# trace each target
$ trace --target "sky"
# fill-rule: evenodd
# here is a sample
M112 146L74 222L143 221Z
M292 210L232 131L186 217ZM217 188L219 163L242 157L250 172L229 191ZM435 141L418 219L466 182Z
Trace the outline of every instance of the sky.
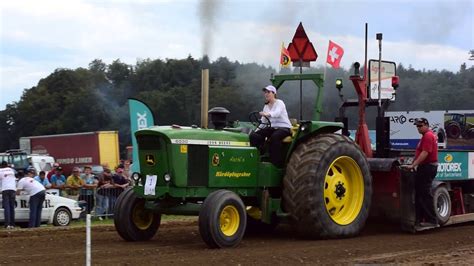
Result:
M18 0L0 2L0 110L5 109L6 105L20 100L23 90L36 86L41 78L45 78L57 68L87 68L89 63L95 59L101 59L108 64L117 59L132 66L140 59L183 59L190 55L198 60L207 53L212 62L221 56L242 63L256 63L278 69L281 43L289 44L300 21L319 56L312 66L325 65L329 39L342 46L344 50L341 66L348 69L354 61L364 61L364 45L365 23L368 23L368 57L378 59L378 44L375 38L376 33L383 33L382 48L382 58L421 70L446 70L457 72L463 62L472 67L474 61L469 61L469 51L474 48L474 0L365 0L314 0L310 1L268 0L207 0L203 1L181 0L111 0L91 1Z

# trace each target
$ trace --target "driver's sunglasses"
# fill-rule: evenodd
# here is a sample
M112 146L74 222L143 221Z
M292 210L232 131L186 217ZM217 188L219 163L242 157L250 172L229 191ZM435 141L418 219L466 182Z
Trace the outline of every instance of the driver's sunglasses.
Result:
M425 125L416 125L417 128L423 127Z

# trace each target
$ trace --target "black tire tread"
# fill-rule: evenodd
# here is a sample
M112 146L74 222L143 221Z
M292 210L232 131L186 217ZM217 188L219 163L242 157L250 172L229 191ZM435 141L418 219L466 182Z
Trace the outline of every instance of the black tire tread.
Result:
M290 214L290 221L293 226L300 235L309 238L331 238L350 237L358 234L363 227L368 216L372 192L371 177L367 161L363 153L355 143L347 137L339 134L325 134L316 136L300 144L292 154L286 169L286 174L283 181L283 209ZM361 211L355 221L349 225L343 226L334 223L327 213L324 204L324 191L319 179L324 179L327 169L332 162L331 158L335 156L349 155L358 163L364 177L364 200Z
M154 219L152 224L147 230L142 230L136 227L132 220L132 210L136 202L144 199L138 198L132 188L131 188L121 193L117 199L116 204L114 208L114 222L116 229L118 233L124 240L129 241L146 241L152 238L157 232L161 222L161 214L157 213L154 213Z
M201 237L208 247L213 248L219 248L234 247L238 245L245 234L246 224L246 216L245 206L239 196L231 191L222 189L210 193L204 201L199 214L199 230ZM235 235L231 239L227 239L219 235L219 225L218 216L221 210L221 208L226 201L232 201L240 214L240 219L241 223L239 228Z

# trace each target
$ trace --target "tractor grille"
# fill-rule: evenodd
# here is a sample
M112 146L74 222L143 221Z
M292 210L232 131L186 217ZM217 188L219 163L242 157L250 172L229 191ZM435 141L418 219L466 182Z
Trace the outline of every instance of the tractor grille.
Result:
M209 163L208 161L209 155L209 151L208 146L198 145L188 145L188 167L187 171L188 175L188 183L187 181L188 186L207 186L208 184Z
M159 150L160 148L160 144L159 139L157 136L149 135L139 135L141 136L137 136L137 140L138 146L140 150Z

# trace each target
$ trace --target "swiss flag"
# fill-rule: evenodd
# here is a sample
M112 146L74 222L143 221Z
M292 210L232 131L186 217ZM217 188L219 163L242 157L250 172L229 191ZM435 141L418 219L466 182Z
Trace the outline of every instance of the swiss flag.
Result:
M337 69L338 68L344 52L343 48L337 44L331 41L329 41L329 44L327 56L327 63L331 65L332 67Z

